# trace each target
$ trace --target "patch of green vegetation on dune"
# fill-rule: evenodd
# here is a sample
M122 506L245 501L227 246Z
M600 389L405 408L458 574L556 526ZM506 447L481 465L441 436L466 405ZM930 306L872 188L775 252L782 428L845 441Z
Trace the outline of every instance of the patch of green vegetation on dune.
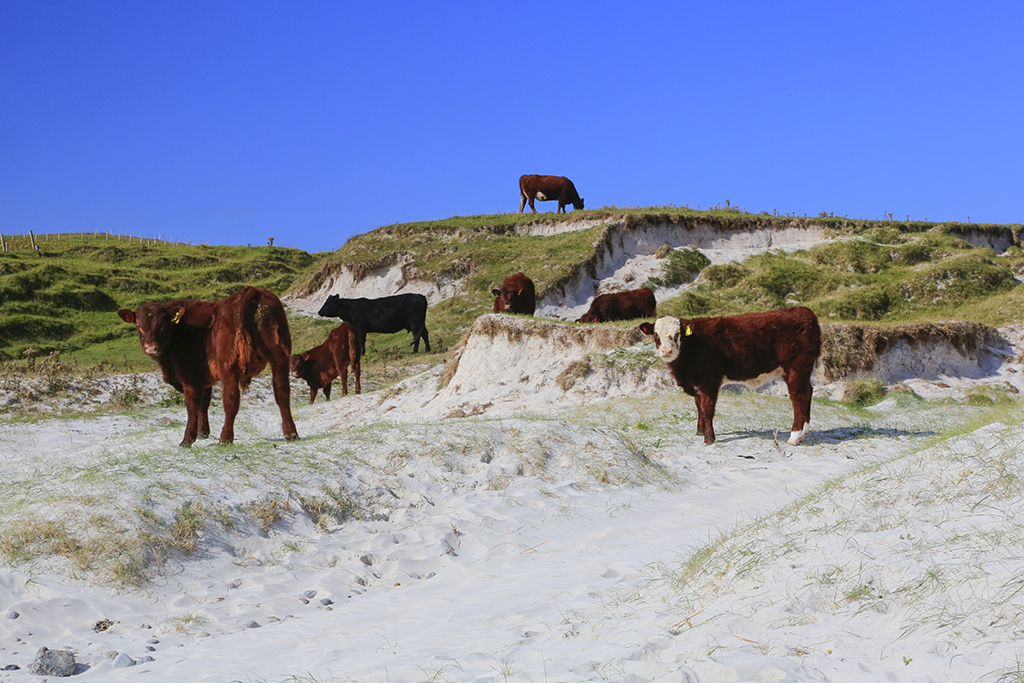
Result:
M245 285L256 285L283 294L316 263L316 257L300 250L271 247L229 247L159 243L146 244L111 241L108 237L76 236L39 242L40 250L17 249L0 256L0 360L20 360L27 355L46 355L59 350L66 356L84 351L84 362L135 360L138 367L149 367L152 363L137 353L125 354L131 344L137 345L134 328L122 322L115 313L120 308L133 308L146 301L167 301L180 298L215 300L230 295Z
M789 253L773 251L746 258L743 262L709 266L702 271L695 284L679 296L659 304L659 313L687 317L733 314L747 310L773 309L802 304L813 309L823 321L842 322L873 321L891 323L922 322L953 318L999 325L1020 320L1022 292L1015 278L1024 275L1024 257L1015 247L996 257L990 248L973 246L963 239L963 226L909 226L928 228L923 232L914 232L901 225L880 225L852 230L852 238Z

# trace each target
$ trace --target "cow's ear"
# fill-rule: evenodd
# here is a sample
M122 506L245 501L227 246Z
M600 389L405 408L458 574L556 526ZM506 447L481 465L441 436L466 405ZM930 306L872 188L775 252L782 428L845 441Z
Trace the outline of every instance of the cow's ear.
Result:
M640 324L639 328L642 333L649 336L654 334L654 327L652 323L648 322L645 322Z
M495 288L496 289L492 289L492 294L496 297L500 296L500 292L501 293L499 289Z
M517 296L522 296L523 290L521 289L520 288L517 292Z
M169 312L172 316L172 322L176 324L179 323L185 311L184 307L180 307L169 308Z
M119 317L124 321L128 323L136 323L136 317L134 311L127 309L120 309L118 312Z

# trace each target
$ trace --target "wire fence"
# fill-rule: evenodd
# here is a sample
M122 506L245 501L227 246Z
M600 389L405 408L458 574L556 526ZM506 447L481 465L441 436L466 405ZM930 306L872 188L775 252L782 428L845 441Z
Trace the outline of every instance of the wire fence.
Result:
M160 234L155 238L108 231L46 233L37 235L31 230L27 234L6 234L0 233L0 253L10 253L17 250L24 251L39 251L45 249L45 245L52 244L63 246L68 242L120 242L147 245L159 244L177 246L191 246L190 242L177 242L170 236L164 240Z

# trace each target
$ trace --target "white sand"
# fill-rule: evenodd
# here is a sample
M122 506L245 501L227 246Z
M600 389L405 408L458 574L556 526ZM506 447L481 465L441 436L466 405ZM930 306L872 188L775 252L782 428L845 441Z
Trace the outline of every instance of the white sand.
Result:
M791 448L772 433L788 434L792 415L785 396L751 393L722 395L716 420L719 443L706 448L696 434L693 402L668 384L663 367L639 368L629 353L587 348L571 353L539 338L519 346L497 339L470 344L450 387L438 392L439 366L388 390L306 406L304 386L292 386L301 442L284 443L270 392L262 378L243 399L235 446L179 448L185 409L147 405L130 414L0 422L2 528L19 519L61 519L72 529L95 529L97 516L129 529L140 508L167 522L186 501L213 510L194 554L171 553L146 589L122 589L57 557L45 557L0 568L0 666L18 664L21 670L0 672L0 680L39 680L26 672L39 647L73 650L81 669L75 680L240 681L950 681L1021 680L1024 625L1024 533L1019 512L1024 501L1024 432L1019 405L1001 411L895 395L866 411L816 398L808 443ZM337 491L355 503L358 517L317 527L299 501ZM571 358L589 358L595 370L564 391L554 385ZM250 510L275 502L283 516L262 532ZM114 651L144 662L115 669ZM223 418L218 404L211 412L215 434ZM92 629L103 618L114 622L106 632Z

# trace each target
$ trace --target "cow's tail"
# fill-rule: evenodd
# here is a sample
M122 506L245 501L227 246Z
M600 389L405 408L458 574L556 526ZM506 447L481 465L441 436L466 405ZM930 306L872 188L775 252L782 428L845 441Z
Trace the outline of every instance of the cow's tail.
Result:
M263 369L274 354L273 348L283 347L287 357L291 352L291 341L290 330L283 306L277 297L270 292L249 286L243 293L241 304L242 318L236 338L236 346L240 363L240 367L244 369L243 378L247 388L249 381L244 379L253 377Z

